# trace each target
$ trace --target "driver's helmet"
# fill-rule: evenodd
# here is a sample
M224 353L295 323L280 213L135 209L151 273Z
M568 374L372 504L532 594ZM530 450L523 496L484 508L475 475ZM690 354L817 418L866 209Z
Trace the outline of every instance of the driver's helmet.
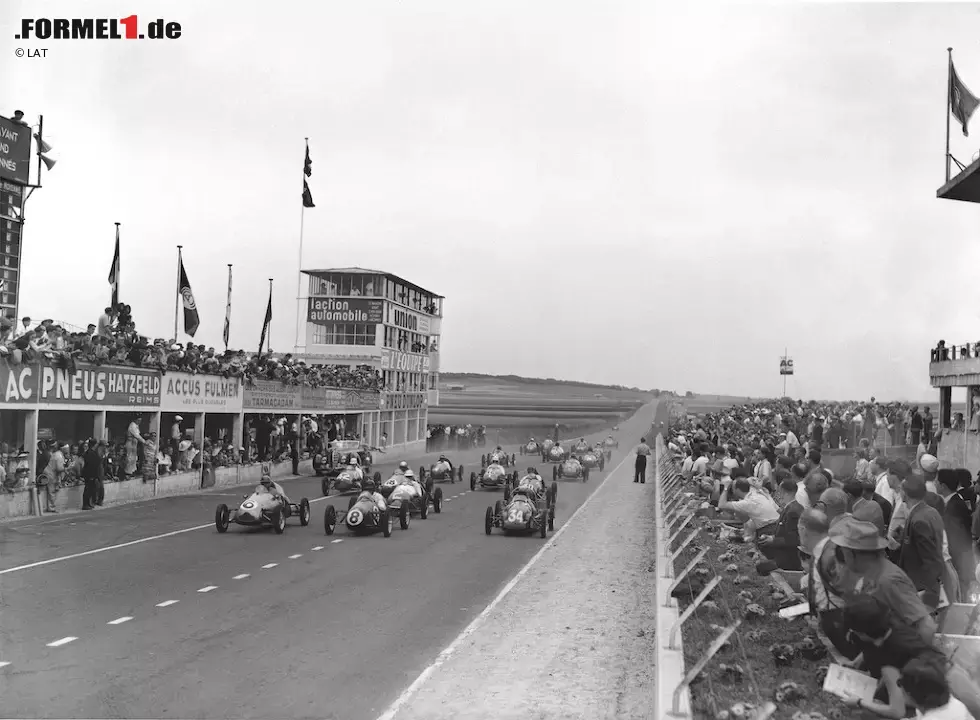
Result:
M397 469L404 474L408 474L410 471L408 463L404 461L401 461Z
M375 490L375 484L373 478L369 478L364 481L362 485L363 491L372 492Z
M271 488L273 484L273 480L271 478L268 474L263 474L260 480L260 483L267 488Z
M530 440L531 442L535 442L535 438L533 437L531 437Z
M448 459L445 454L441 454L439 458L439 461L444 461L448 462Z
M414 474L412 470L410 469L405 469L407 470L403 473L404 477L414 479Z
M355 467L357 466L357 462L355 457L351 456L348 462L348 466L351 467Z
M499 444L496 448L496 451L502 451L501 445L500 447Z
M538 474L537 469L533 466L528 468L527 475L532 476L534 476Z

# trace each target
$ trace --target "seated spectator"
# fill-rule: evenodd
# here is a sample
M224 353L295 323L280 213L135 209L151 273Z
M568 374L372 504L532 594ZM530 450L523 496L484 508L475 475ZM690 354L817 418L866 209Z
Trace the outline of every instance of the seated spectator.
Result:
M739 478L724 486L718 501L718 509L722 511L730 510L745 518L744 533L746 539L751 540L756 534L761 532L770 534L775 531L775 527L780 516L778 508L773 500L766 494L753 487L747 479ZM724 472L723 466L719 463L718 472ZM730 494L734 496L734 500L729 499Z
M772 535L762 535L758 542L759 550L765 555L769 562L760 563L757 570L764 575L766 570L770 572L775 569L798 571L802 570L798 548L800 544L799 521L804 509L795 499L797 488L795 480L787 478L781 482L777 493L780 510L779 517Z

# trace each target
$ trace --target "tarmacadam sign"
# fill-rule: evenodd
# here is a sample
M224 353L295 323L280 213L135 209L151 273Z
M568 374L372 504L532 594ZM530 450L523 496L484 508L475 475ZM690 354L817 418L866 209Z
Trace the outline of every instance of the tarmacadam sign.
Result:
M299 386L286 385L281 382L257 379L253 381L253 385L244 387L244 407L246 411L281 410L300 410L302 406L302 393Z
M241 384L238 379L204 375L193 375L169 371L162 379L161 402L162 410L168 412L204 412L239 413L243 407Z

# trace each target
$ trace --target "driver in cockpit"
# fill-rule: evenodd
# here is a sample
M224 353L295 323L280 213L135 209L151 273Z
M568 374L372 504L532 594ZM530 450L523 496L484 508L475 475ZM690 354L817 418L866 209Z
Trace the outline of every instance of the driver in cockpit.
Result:
M372 500L376 506L375 516L386 510L386 504L384 498L380 493L376 491L376 487L372 478L367 478L363 484L363 490L358 496L358 501L363 500Z
M443 462L449 465L450 472L454 472L455 470L453 463L449 460L445 454L441 454L438 462L442 463Z
M543 480L534 467L530 467L524 477L520 480L515 492L519 492L536 498L543 486Z
M290 504L290 500L283 489L282 486L272 480L269 474L269 465L262 465L262 474L260 482L255 489L255 494L270 494L276 497L282 497L285 503Z

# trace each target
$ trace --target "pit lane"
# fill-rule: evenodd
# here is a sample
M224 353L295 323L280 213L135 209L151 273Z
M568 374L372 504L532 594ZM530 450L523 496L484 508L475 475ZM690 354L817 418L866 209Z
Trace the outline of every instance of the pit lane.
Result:
M443 512L424 521L414 517L408 532L396 528L393 538L325 536L321 525L325 501L345 509L346 498L320 499L318 478L287 479L284 486L294 502L305 496L314 501L311 525L304 529L292 518L284 536L235 528L219 537L210 521L218 501L232 505L242 493L228 490L154 501L49 520L12 523L0 527L0 595L0 663L5 717L187 717L366 718L373 720L478 615L504 585L545 543L537 537L484 536L483 513L503 493L468 490L468 471L478 468L480 450L448 454L466 467L464 484L441 484L447 500ZM560 527L607 475L601 472L587 483L560 481L555 529ZM613 454L612 468L649 427L649 405L621 426L621 449ZM399 458L393 456L375 467L384 475L391 472ZM432 463L437 454L411 464ZM529 464L517 455L521 471Z

